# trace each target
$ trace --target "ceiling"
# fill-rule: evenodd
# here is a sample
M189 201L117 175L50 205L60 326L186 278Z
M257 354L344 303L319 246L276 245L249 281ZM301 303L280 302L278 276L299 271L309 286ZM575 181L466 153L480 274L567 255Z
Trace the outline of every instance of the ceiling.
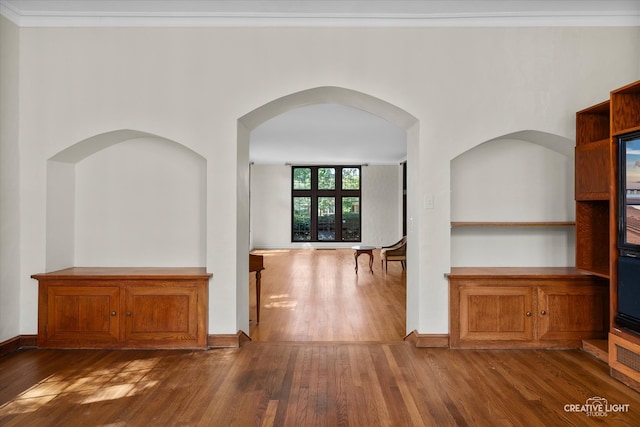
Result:
M0 0L0 14L22 27L153 26L304 26L311 27L366 26L370 27L497 26L640 26L640 0L520 0L516 1L464 0L355 0L295 0L283 1L255 0L251 1L219 0ZM251 137L250 158L253 163L397 163L406 159L406 143L404 131L380 118L358 109L332 104L321 104L290 111L265 122L253 131Z
M318 104L299 108L277 116L263 123L251 133L250 146L250 161L257 163L281 164L285 163L298 164L365 164L397 164L406 159L406 137L403 129L367 112L355 108L333 104Z
M320 25L431 26L444 26L557 25L637 25L640 15L640 0L407 0L195 0L0 0L0 13L21 26L64 26L175 25L185 26L206 25Z

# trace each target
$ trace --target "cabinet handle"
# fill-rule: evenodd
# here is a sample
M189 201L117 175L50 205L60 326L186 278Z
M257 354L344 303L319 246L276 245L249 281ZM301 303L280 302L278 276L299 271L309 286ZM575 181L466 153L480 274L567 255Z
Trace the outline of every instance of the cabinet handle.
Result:
M539 313L544 316L545 315L547 314L545 310L543 310Z
M117 313L115 312L117 311L113 311L110 313L112 314L110 315L115 317Z
M529 311L527 311L526 314L527 317L531 317L532 315L533 314Z
M131 312L129 311L127 311L126 314L126 316L131 316Z

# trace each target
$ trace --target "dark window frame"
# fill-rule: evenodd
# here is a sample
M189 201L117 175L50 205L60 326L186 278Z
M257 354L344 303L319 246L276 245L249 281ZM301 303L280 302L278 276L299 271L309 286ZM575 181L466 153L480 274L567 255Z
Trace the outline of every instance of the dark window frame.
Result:
M329 165L291 165L291 243L314 242L327 242L331 243L348 242L362 242L362 168L360 165ZM311 236L310 240L294 240L294 197L311 197L311 222L310 226ZM318 197L333 197L335 201L335 239L331 240L322 239L318 239ZM345 197L358 197L359 201L359 213L358 218L359 238L356 240L342 240L342 199ZM322 189L318 189L318 170L323 168L331 168L335 169L335 188L331 190ZM294 182L295 170L299 168L307 168L311 170L311 189L307 190L294 189ZM358 169L359 179L359 189L342 189L342 170L351 168Z

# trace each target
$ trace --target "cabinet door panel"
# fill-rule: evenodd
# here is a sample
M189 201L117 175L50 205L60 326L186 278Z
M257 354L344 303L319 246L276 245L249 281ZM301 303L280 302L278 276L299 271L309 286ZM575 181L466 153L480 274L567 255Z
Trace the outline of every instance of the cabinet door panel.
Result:
M102 287L90 288L82 287L50 286L48 290L48 316L46 324L46 338L49 345L59 344L63 345L77 342L81 340L91 343L116 342L119 338L118 311L117 313L119 291L118 287Z
M608 291L607 287L593 286L567 287L545 286L538 289L539 300L538 325L538 338L543 339L572 339L605 338L607 333L608 311Z
M531 316L526 316L533 310L533 297L530 289L522 287L484 287L480 288L461 288L460 293L460 340L533 340L533 324Z
M126 288L125 317L126 315L125 340L130 343L135 341L138 345L148 340L154 346L153 342L162 340L164 344L184 345L188 342L195 342L198 337L198 311L197 307L198 295L196 287L157 287L131 286Z

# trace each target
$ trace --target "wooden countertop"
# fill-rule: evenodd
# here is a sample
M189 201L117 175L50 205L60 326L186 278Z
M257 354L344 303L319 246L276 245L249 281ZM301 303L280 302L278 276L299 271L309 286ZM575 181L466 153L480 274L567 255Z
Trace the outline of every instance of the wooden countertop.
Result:
M450 272L447 276L450 278L485 278L496 277L538 278L542 277L549 278L593 278L594 276L584 272L574 267L452 267Z
M57 279L72 280L77 279L77 280L89 278L97 280L103 279L107 280L112 279L170 279L177 280L181 279L210 278L212 274L206 272L206 267L74 267L46 273L35 274L30 277L38 280Z

